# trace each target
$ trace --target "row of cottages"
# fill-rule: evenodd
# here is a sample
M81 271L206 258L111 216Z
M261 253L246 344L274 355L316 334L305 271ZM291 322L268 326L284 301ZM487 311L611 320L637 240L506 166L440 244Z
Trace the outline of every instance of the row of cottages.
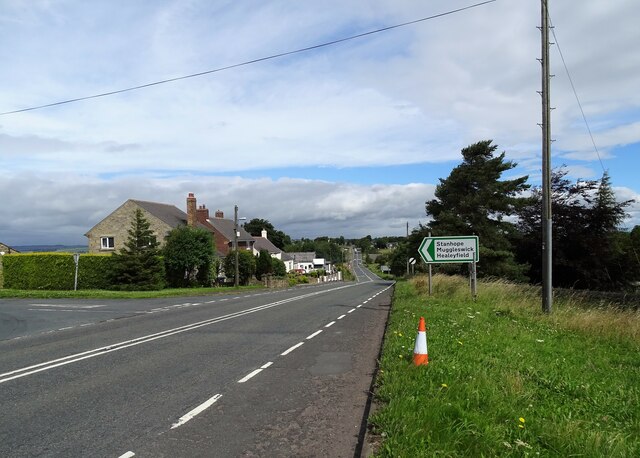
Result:
M224 257L233 249L235 221L231 219L225 219L223 211L217 210L212 219L205 205L197 206L197 200L193 193L189 193L186 202L186 213L173 205L130 199L89 230L85 235L88 239L88 253L106 253L118 251L124 248L136 210L141 209L162 248L169 232L181 225L186 225L205 229L213 234L218 256ZM287 253L278 248L268 239L266 230L262 230L261 236L252 236L242 226L238 226L238 249L249 250L256 256L264 249L273 257L283 261L287 272L294 271L301 273L308 273L315 270L323 269L329 273L333 272L332 265L321 258L317 258L315 252Z
M232 250L234 241L234 220L225 219L222 211L216 211L214 217L210 219L209 210L203 205L198 207L196 199L193 193L189 193L186 201L187 213L184 212L173 205L130 199L123 204L88 231L85 235L88 239L88 253L107 253L122 250L128 238L128 231L134 218L136 210L140 209L143 213L162 248L169 232L182 225L186 225L205 229L213 234L218 256L225 256ZM255 239L241 227L238 227L238 249L254 251Z

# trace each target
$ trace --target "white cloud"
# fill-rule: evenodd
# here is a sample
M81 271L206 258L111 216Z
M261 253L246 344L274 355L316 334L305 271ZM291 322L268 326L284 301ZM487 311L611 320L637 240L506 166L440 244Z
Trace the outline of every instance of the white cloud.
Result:
M86 212L105 211L143 190L179 205L187 183L198 184L192 176L157 179L158 174L219 173L291 167L354 167L458 161L461 147L491 137L535 184L540 167L540 67L539 4L535 2L497 2L481 7L326 48L133 92L0 118L0 165L13 186L0 193L1 202L31 199L30 205L39 206L58 191L71 198L73 182L88 190ZM436 0L428 3L400 0L302 2L278 1L180 1L128 2L35 0L31 2L0 0L0 60L0 112L103 92L229 65L459 8L471 3L465 0ZM553 2L550 9L555 30L606 167L616 159L615 148L640 142L640 92L636 91L640 66L639 27L640 3L632 0L585 0L578 9L572 2ZM382 228L402 233L406 220L423 218L425 197L409 197L414 185L363 186L335 183L214 178L200 192L208 203L223 197L227 206L258 190L278 202L263 217L282 222L302 234L352 230L353 218L360 224L354 231L381 233ZM554 161L568 161L572 177L598 177L601 170L556 49L552 49L552 84ZM59 234L77 234L84 223L76 216L59 223L77 225L60 230ZM329 215L332 226L324 226L313 217ZM128 177L110 181L98 178L106 174ZM257 214L261 208L247 200L246 208ZM425 183L436 183L438 176L424 176ZM391 203L400 194L402 211ZM42 226L21 227L23 235Z
M82 235L129 198L161 202L172 204L185 211L185 200L188 192L194 192L200 204L206 205L211 211L222 210L228 218L232 218L234 205L239 205L241 216L268 219L279 229L295 237L315 237L321 235L354 237L392 235L403 235L406 222L412 227L425 220L424 201L433 198L434 186L422 184L368 186L299 179L246 179L238 177L204 177L184 176L165 179L150 176L119 178L115 180L102 180L74 174L39 174L26 172L11 176L1 176L0 195L6 203L0 223L2 242L15 245L28 244L37 239L41 243L83 244L87 241ZM18 194L14 193L15 188L22 191Z

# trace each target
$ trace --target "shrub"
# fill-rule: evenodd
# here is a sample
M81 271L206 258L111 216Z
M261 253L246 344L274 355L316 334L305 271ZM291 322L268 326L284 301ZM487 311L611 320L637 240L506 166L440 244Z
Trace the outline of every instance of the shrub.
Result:
M74 286L75 268L73 253L27 253L7 255L3 256L4 276L4 287L8 289L47 290L73 290ZM84 254L79 257L78 272L78 289L104 289L109 285L105 273L111 266L111 255L102 255Z

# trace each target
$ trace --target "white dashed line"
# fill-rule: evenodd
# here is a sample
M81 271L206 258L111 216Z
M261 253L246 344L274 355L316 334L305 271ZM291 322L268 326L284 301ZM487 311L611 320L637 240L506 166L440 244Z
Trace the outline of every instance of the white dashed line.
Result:
M211 398L203 403L180 418L178 422L174 423L171 427L172 430L186 423L205 410L215 403L218 400L223 396L220 394L216 394Z
M326 325L325 324L325 328L327 328L331 326L337 322L335 321L333 321L331 322Z
M352 309L347 312L349 314L355 311L357 309L354 308Z
M120 458L130 458L136 455L135 454L135 453L131 451L129 451L119 457Z
M355 307L358 308L359 308L363 306L365 304L359 304L359 305Z
M262 366L261 365L261 369L265 369L269 367L274 363L272 362L268 362Z
M299 342L299 343L291 347L281 354L281 356L285 356L293 351L304 344L304 342Z
M339 320L340 320L344 318L345 317L347 316L344 314L340 316L336 319Z
M318 330L307 337L306 340L309 340L313 338L323 332L323 330Z
M238 381L238 383L244 383L259 373L264 369L260 368L253 371Z

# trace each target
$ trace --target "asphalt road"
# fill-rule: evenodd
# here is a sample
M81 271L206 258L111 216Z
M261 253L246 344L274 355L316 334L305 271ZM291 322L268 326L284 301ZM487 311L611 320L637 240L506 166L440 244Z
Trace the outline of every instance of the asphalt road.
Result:
M353 456L357 454L371 381L391 301L392 286L357 266L358 282L339 282L277 291L194 298L97 302L75 300L53 301L3 301L0 305L3 321L0 348L0 456L12 457L35 456L148 457L247 456Z

